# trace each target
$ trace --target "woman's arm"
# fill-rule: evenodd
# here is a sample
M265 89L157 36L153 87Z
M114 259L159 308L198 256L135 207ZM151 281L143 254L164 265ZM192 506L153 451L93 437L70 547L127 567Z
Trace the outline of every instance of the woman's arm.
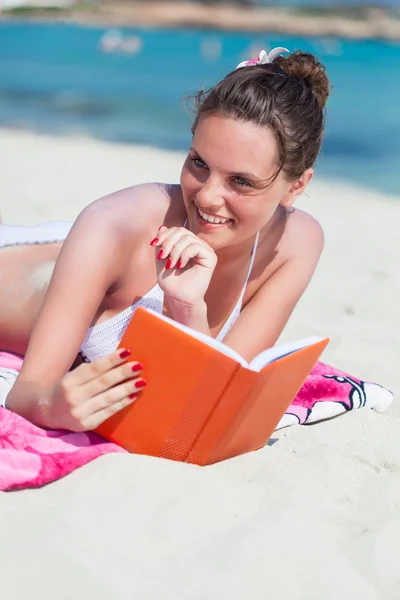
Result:
M143 387L138 379L142 367L136 362L130 362L129 352L117 351L90 364L82 364L73 371L67 373L80 349L85 334L111 286L116 282L129 263L133 251L141 242L149 226L162 220L171 200L164 186L157 184L145 184L119 191L93 203L81 213L63 245L42 307L31 337L22 370L6 401L6 406L36 424L51 428L63 428L77 431L91 429L132 402Z
M260 352L274 345L285 327L293 310L307 287L312 277L323 249L324 239L322 228L317 221L305 214L305 220L297 231L292 231L286 243L289 247L288 258L262 286L242 311L237 321L224 340L224 343L239 352L246 360L250 361Z
M43 415L36 410L43 406L44 397L49 391L68 371L78 353L85 334L108 289L115 279L120 259L120 248L117 228L111 225L99 206L94 204L83 211L76 221L61 250L46 296L31 337L22 369L15 385L7 397L7 407L38 424L43 424Z

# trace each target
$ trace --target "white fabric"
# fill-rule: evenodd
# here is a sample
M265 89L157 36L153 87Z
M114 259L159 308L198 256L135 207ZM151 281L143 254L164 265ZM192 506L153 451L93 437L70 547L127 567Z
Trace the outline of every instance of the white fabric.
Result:
M53 243L65 240L72 226L71 222L49 222L34 226L26 226L0 225L0 248L10 246L28 244Z
M5 407L6 398L9 392L13 386L16 380L18 375L18 371L10 368L0 367L0 407Z
M140 306L151 309L162 314L164 295L157 283L150 291L137 302L115 316L101 323L89 328L82 343L81 351L85 358L91 362L114 351L117 347L126 329L135 310Z

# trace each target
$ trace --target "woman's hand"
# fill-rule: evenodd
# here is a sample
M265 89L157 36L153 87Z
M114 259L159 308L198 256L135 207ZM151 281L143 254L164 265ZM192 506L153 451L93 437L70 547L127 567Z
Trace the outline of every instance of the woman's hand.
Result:
M217 262L217 257L213 249L205 242L183 227L175 227L169 228L161 226L155 239L149 243L157 249L157 267L158 283L165 295L169 305L178 304L188 309L193 308L204 302L204 297L209 286L211 278Z
M94 429L108 418L134 402L147 383L140 376L142 365L137 362L128 361L130 354L129 350L118 350L113 353L89 364L85 363L65 375L59 383L54 386L48 398L42 401L41 411L45 425L52 429L65 429L78 432Z

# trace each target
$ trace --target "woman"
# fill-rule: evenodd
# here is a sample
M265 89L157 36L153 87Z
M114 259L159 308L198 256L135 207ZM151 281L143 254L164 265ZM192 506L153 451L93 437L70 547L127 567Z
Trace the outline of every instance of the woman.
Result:
M135 400L146 384L141 375L141 367L127 351L115 350L135 308L141 304L163 312L178 321L221 340L248 359L275 343L313 274L323 247L322 227L309 215L291 207L313 177L313 169L323 139L324 109L330 86L323 67L312 54L297 52L282 58L282 47L240 66L208 92L198 94L192 145L183 167L179 185L149 184L125 189L90 204L72 225L52 224L32 229L1 227L2 299L0 309L0 348L26 355L23 367L7 398L7 407L43 427L76 430L91 429ZM89 362L69 370L79 353ZM46 294L48 277L55 261L56 265Z

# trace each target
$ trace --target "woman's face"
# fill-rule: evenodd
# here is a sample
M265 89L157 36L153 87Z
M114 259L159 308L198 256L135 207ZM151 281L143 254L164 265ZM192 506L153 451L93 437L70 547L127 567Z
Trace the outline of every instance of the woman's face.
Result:
M282 171L272 184L266 185L267 181L272 178L277 168L277 146L273 133L267 128L238 120L213 111L201 117L195 132L190 150L181 172L181 185L188 216L190 230L209 243L214 248L222 247L248 239L270 221L279 204L289 205L293 200L289 194L294 182L288 182Z

